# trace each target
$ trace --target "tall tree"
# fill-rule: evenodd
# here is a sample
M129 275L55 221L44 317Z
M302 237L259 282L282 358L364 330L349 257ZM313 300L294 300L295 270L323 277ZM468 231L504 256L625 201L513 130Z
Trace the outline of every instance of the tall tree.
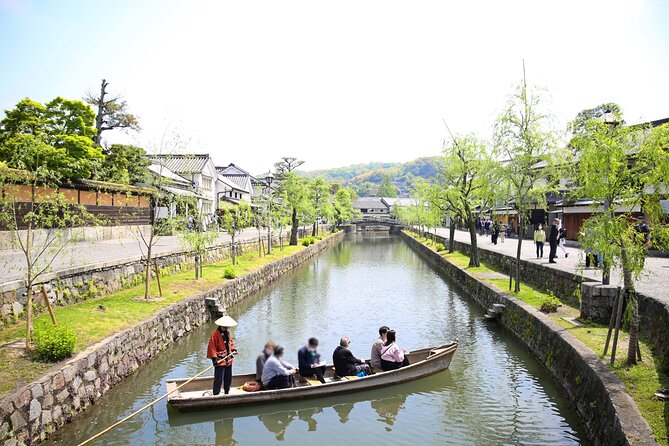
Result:
M384 174L381 181L378 191L377 196L382 197L389 197L393 198L398 196L397 189L393 183L392 184L392 179L390 174Z
M337 226L356 217L356 213L359 213L355 209L352 202L350 189L340 188L335 194L333 202L335 219Z
M290 207L291 213L291 224L292 224L290 240L289 244L293 246L297 245L297 240L299 225L299 215L309 208L310 196L310 190L307 184L307 180L298 176L293 172L289 172L284 174L280 184L281 189L285 194L286 205Z
M95 179L123 184L128 184L147 183L149 180L149 173L148 168L152 162L146 157L146 153L142 148L131 145L113 144L105 149L105 160L101 165Z
M90 107L80 101L74 101L58 97L44 105L26 98L19 102L13 110L6 111L6 116L0 124L0 161L4 161L10 167L30 170L39 166L49 172L58 180L78 178L89 179L93 171L102 163L104 156L100 148L95 146L91 138L94 133L94 115Z
M310 209L313 211L313 226L312 235L314 236L318 234L318 226L320 222L329 220L333 215L334 211L330 196L330 186L320 177L311 181L309 184L311 191L310 195L311 203Z
M306 162L293 157L282 157L280 161L279 161L274 164L275 168L275 173L278 180L281 180L287 174L292 172L302 165Z
M444 147L444 168L440 177L443 187L442 193L434 194L433 200L446 211L450 213L467 227L470 237L470 255L469 266L480 266L477 243L475 221L495 203L495 191L498 184L495 177L494 163L484 142L472 134L462 137L451 134L452 142ZM454 239L454 226L452 222L450 240Z
M71 203L61 194L57 192L57 185L53 179L58 177L51 172L49 167L43 164L35 164L31 163L23 166L21 171L0 168L0 188L3 192L0 196L0 228L10 233L17 244L25 262L25 271L23 279L26 289L25 313L26 317L26 350L30 351L33 326L33 289L41 277L50 270L53 263L73 239L64 233L68 228L85 225L90 226L100 223L83 206ZM30 146L35 145L43 145L35 138L14 140L19 159L32 157L43 148Z
M231 236L231 256L233 265L236 265L236 237L238 233L252 224L252 214L250 205L245 199L236 205L231 206L223 211L221 217L221 228Z
M523 80L508 100L504 110L495 123L495 146L500 180L508 184L519 220L518 240L515 265L515 292L520 292L520 260L525 229L529 216L529 209L533 202L540 208L546 208L546 194L556 189L560 176L555 170L562 163L557 157L557 136L550 126L552 121L549 115L542 111L543 99L539 92L528 89L524 76Z
M95 127L96 131L92 138L96 145L101 145L101 140L102 132L115 129L135 130L136 131L140 130L139 122L136 116L127 111L128 106L125 100L119 95L113 96L108 96L107 88L109 84L104 78L102 81L99 95L88 92L83 100L97 109L95 121Z
M573 196L590 198L602 207L602 212L595 214L585 222L580 240L584 249L601 253L607 264L622 269L623 275L624 297L627 303L630 338L628 352L628 363L636 364L637 354L639 319L638 304L634 281L644 269L644 258L651 243L659 250L669 249L669 223L660 205L661 194L666 194L667 180L669 176L669 126L665 125L655 128L624 126L621 119L617 122L600 117L590 117L580 126L571 143L575 149L578 162L575 178L577 186ZM647 224L651 231L652 239L641 229L641 224ZM638 220L640 209L646 218L643 223Z

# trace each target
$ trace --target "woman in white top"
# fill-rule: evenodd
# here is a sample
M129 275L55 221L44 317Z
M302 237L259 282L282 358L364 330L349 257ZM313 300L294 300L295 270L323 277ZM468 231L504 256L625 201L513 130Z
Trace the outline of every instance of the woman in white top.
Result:
M381 366L384 371L396 370L404 366L409 365L409 361L406 355L406 349L401 349L396 343L396 332L393 330L389 330L386 335L386 341L381 351Z

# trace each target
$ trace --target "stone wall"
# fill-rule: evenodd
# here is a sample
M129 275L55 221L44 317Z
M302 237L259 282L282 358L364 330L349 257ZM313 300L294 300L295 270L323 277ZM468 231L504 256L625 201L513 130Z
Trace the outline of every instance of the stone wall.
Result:
M520 266L521 280L531 285L551 292L562 301L578 307L580 296L580 284L591 280L588 278L555 269L545 267L539 264L520 259ZM514 273L515 269L515 258L479 247L479 254L480 260L492 268L506 274ZM455 241L454 248L463 254L469 255L469 244ZM447 247L449 246L448 238L437 235L435 240ZM430 238L434 237L431 233Z
M430 263L460 287L483 308L491 308L494 303L506 305L499 321L520 340L546 368L552 377L579 413L585 425L589 437L595 445L656 445L650 427L642 416L620 380L590 349L544 314L521 301L478 280L466 271L450 263L440 255L407 235L403 235L406 241Z
M132 258L103 262L70 268L41 276L40 281L45 287L48 296L53 305L63 306L111 293L141 283L144 277L144 264L140 255ZM14 321L23 315L26 298L26 289L22 281L14 281L0 285L0 325ZM169 274L193 268L194 256L188 252L179 251L160 255L154 258L160 269L162 274ZM206 262L217 262L229 258L231 253L230 242L212 247L207 251ZM236 242L238 254L259 249L257 239ZM42 285L34 286L34 303L38 312L46 309L40 290ZM288 242L289 234L283 234L284 243ZM278 245L278 236L274 235L273 239Z
M270 283L276 281L284 274L324 250L342 241L345 232L339 232L288 257L279 260L260 269L172 305L133 327L99 342L71 359L57 365L41 378L27 385L0 401L0 440L5 445L31 444L44 439L55 430L69 422L108 391L173 342L209 320L211 316L207 310L205 300L212 297L219 299L226 306L236 303Z
M581 317L600 323L609 324L616 287L604 287L599 283L588 278L526 261L521 259L521 280L535 287L552 292L559 298L570 305L581 308ZM669 305L660 302L650 296L638 294L640 321L640 334L650 345L654 353L661 361L665 371L669 371ZM516 258L485 249L479 248L480 260L495 269L507 274L514 268ZM469 244L456 241L455 246L456 250L468 255L469 251ZM448 246L448 238L436 236L437 242Z

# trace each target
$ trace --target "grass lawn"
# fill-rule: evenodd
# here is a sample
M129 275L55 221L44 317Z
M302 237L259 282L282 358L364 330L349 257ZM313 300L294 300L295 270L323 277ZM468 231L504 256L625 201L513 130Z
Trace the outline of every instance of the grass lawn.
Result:
M58 324L76 328L77 338L75 351L80 351L92 344L148 318L160 310L191 295L204 291L227 281L223 276L223 272L226 267L233 266L230 259L217 263L203 266L203 277L199 280L194 280L194 269L160 277L164 299L148 301L135 299L144 295L144 283L104 296L63 307L53 307ZM36 361L26 356L23 350L5 346L0 349L0 397L36 378L53 365ZM258 257L258 252L254 250L237 257L237 265L233 267L239 277L303 249L301 242L296 246L284 246L283 251L273 247L272 254ZM25 320L0 328L0 345L25 339ZM35 329L52 326L49 315L45 313L35 317ZM154 280L151 285L151 293L153 297L158 297L158 287Z
M628 332L620 331L615 364L610 366L610 347L606 357L602 355L609 327L587 321L579 321L584 325L579 327L564 319L577 319L581 310L563 303L556 313L548 313L549 317L576 337L600 357L624 383L628 394L632 397L643 416L648 421L659 444L669 446L669 404L660 401L653 395L660 387L669 387L669 376L663 372L658 360L654 358L648 345L641 340L642 361L632 367L625 364L627 355ZM553 297L549 292L521 283L521 292L513 293L508 291L509 279L486 278L482 273L495 272L482 263L481 267L473 268L468 267L469 257L459 252L449 253L439 253L454 264L465 269L482 281L489 283L538 309L545 300ZM410 235L431 247L433 242L425 243L426 238Z

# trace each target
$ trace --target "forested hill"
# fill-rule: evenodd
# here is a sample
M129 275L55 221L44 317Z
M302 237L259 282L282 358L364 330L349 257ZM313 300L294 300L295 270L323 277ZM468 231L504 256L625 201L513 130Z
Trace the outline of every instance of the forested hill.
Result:
M405 163L385 163L379 162L364 164L357 164L345 167L301 172L305 177L312 178L321 177L327 181L336 182L351 187L361 196L376 195L383 182L387 186L389 182L396 187L398 195L408 196L415 178L421 178L430 179L436 176L440 169L442 157L436 156L434 157L424 157ZM386 188L381 192L387 192ZM388 195L384 193L380 195Z

